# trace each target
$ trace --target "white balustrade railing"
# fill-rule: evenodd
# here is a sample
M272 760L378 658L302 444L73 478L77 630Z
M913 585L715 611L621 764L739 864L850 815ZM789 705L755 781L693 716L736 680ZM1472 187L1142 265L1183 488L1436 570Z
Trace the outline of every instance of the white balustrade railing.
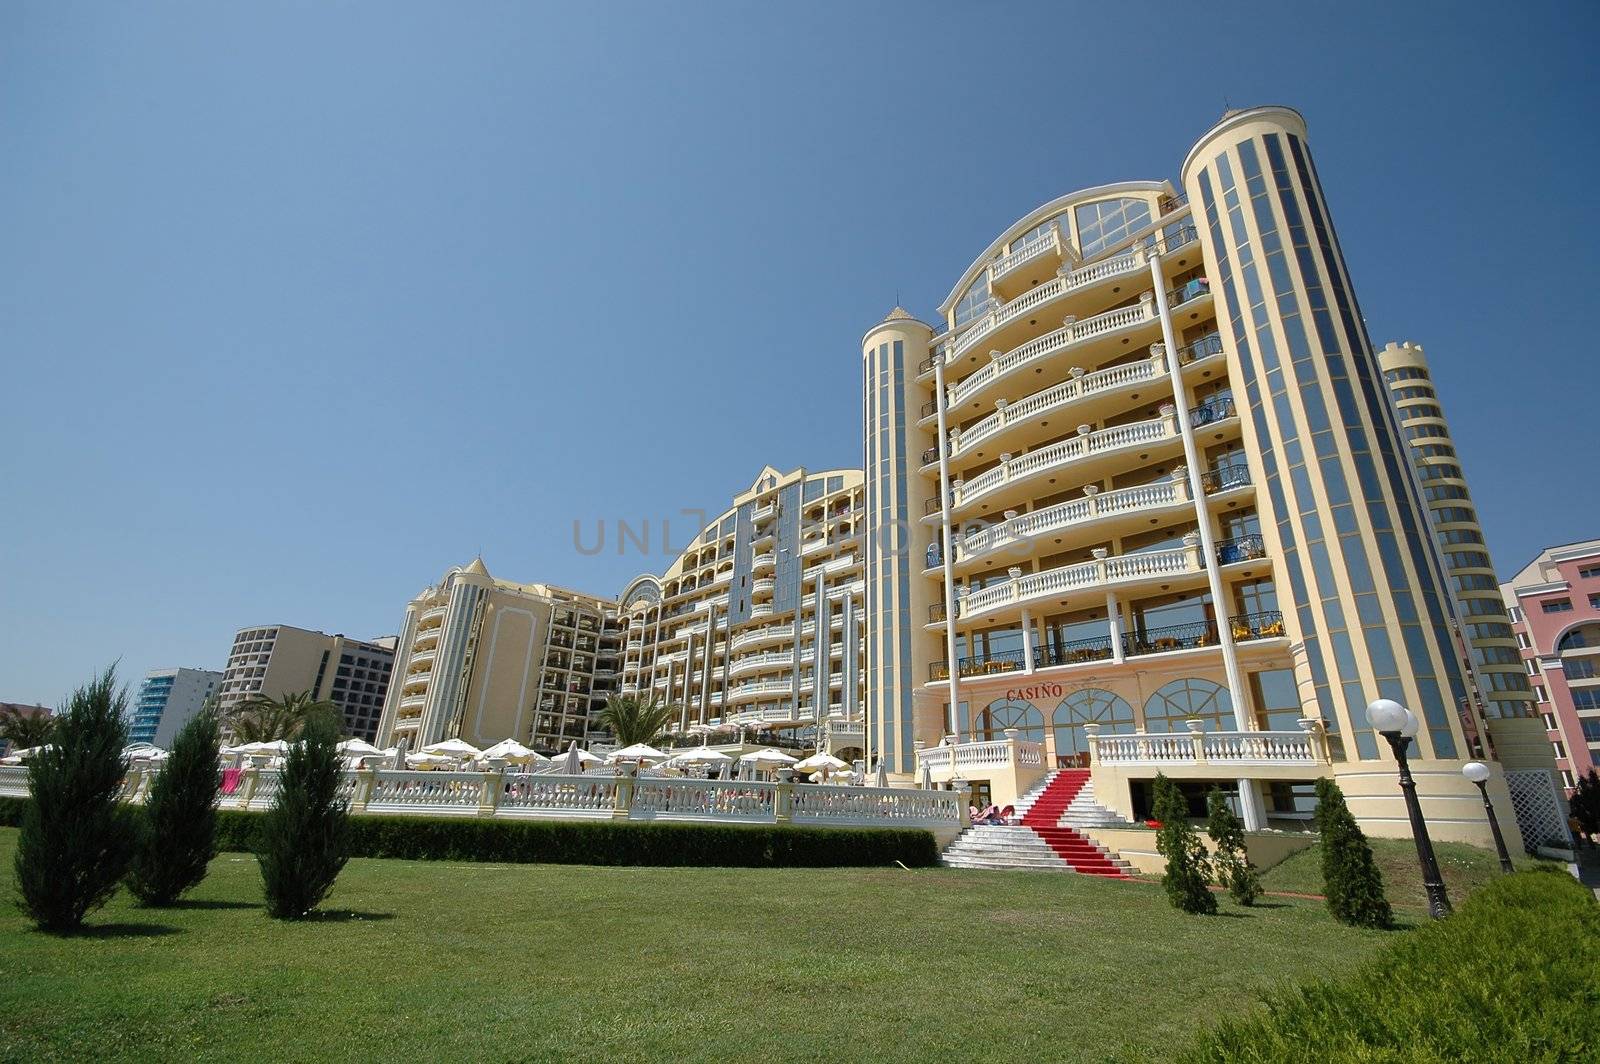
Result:
M1250 766L1314 766L1330 763L1330 757L1325 734L1317 727L1303 728L1299 732L1278 731L1143 733L1113 735L1101 734L1088 737L1093 763L1112 765L1204 764L1209 763Z
M651 819L668 816L684 819L711 819L723 821L772 822L776 819L777 784L764 782L704 780L664 778L640 778L634 782L630 817L634 819Z
M1061 247L1061 234L1058 227L1054 227L1027 244L1017 248L991 262L988 269L991 284L1023 265L1049 252L1056 251Z
M1071 378L1010 404L1001 406L992 414L961 431L951 451L951 458L959 458L982 442L1009 427L1068 406L1082 398L1127 386L1143 384L1158 380L1165 376L1165 358L1161 355Z
M1154 419L1111 427L1055 443L1032 452L1005 459L952 491L955 507L964 506L1008 483L1048 470L1053 470L1087 456L1179 437L1179 430L1175 416L1164 415Z
M1033 537L1053 533L1072 526L1108 516L1169 507L1188 502L1187 482L1183 480L1165 480L1154 483L1108 492L1060 503L995 524L960 539L959 560L969 560Z
M1038 286L1010 301L997 307L973 323L945 350L947 363L955 361L979 341L1010 321L1081 288L1120 276L1140 273L1145 267L1145 259L1141 249L1082 267Z
M925 765L931 775L943 779L984 773L1007 767L1041 768L1045 765L1046 753L1043 744L1014 738L1014 731L1008 731L1008 738L945 745L919 750L916 755L919 773Z
M1202 572L1198 547L1185 547L1166 550L1134 553L1061 567L1004 581L972 592L960 600L959 618L967 619L991 610L1077 589L1107 587L1156 577Z
M591 774L374 770L346 771L339 786L354 815L385 814L527 818L610 818L644 820L703 820L750 823L833 823L934 828L959 826L963 807L956 792L905 788L869 788L776 781L705 780L598 772ZM229 778L235 789L219 797L222 809L267 809L278 792L280 773L251 767ZM27 797L26 766L0 766L0 796ZM143 802L152 772L135 766L124 783L123 800ZM852 734L860 722L832 722L828 726L839 734Z
M793 624L783 624L754 630L741 633L732 640L731 646L735 649L755 643L793 638Z
M1154 302L1142 302L1136 305L1116 309L1078 321L1068 323L1006 352L994 354L988 365L983 366L954 385L950 397L950 407L956 407L995 380L1062 352L1075 344L1123 329L1155 321Z

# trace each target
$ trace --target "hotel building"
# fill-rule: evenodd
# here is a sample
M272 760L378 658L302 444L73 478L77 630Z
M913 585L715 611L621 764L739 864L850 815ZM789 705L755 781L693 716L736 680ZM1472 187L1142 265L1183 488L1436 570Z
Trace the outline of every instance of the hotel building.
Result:
M860 470L838 469L810 472L802 468L783 473L769 466L722 513L703 528L662 575L640 575L619 598L626 631L621 691L671 703L679 709L678 730L700 725L766 725L816 736L824 748L847 761L866 756L861 713L866 691L862 561L863 477Z
M389 684L394 658L393 637L371 642L283 625L241 628L236 635L217 693L219 707L224 712L254 697L279 698L286 694L309 692L314 699L329 701L339 709L347 735L371 741L377 734L379 716Z
M596 714L615 690L622 634L614 601L544 584L523 584L492 577L481 559L448 570L438 583L426 588L408 605L398 644L394 674L378 731L381 746L403 742L412 750L456 736L482 748L509 737L547 754L588 739Z
M196 669L173 668L152 670L145 675L133 704L129 741L149 743L162 748L168 748L179 730L203 708L207 700L214 695L223 679L223 673Z
M1500 589L1513 621L1517 643L1530 679L1543 729L1566 791L1574 788L1577 778L1600 766L1600 540L1592 540L1545 549Z
M894 773L970 779L985 796L1003 803L1039 785L1051 768L1075 768L1102 807L1127 820L1147 813L1150 782L1158 771L1192 786L1224 785L1250 828L1304 824L1315 777L1337 777L1362 825L1374 835L1409 835L1391 752L1364 718L1369 701L1392 697L1420 718L1410 761L1435 838L1489 841L1478 793L1459 774L1468 746L1469 670L1456 644L1456 592L1430 535L1430 514L1351 283L1298 113L1269 106L1228 114L1188 152L1179 183L1134 180L1070 193L1030 211L993 240L955 281L932 326L897 308L862 338L865 421L867 712L872 743ZM1529 702L1509 697L1485 702L1489 738L1525 751ZM1497 770L1489 792L1512 822L1506 775Z

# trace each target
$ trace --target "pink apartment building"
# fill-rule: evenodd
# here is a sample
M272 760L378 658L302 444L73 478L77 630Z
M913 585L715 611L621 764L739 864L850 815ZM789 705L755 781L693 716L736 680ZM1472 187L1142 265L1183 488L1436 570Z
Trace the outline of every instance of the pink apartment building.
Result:
M1570 793L1578 777L1600 766L1600 539L1547 548L1500 588L1510 613L1539 710L1546 725L1563 783Z

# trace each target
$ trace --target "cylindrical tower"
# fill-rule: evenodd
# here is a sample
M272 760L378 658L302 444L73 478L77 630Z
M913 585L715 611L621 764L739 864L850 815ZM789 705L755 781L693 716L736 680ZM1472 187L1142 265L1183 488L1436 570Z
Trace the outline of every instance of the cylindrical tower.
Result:
M905 386L929 354L933 330L898 306L863 338L863 378L866 506L865 595L867 650L866 715L868 754L875 761L881 759L891 772L908 775L915 771L915 740L927 741L939 735L939 708L914 705L915 677L925 675L929 663L911 627L925 622L932 599L924 580L913 578L913 523L934 495L927 480L916 475L919 455L934 442L929 432L918 427L919 412L903 408L909 391Z
M1365 705L1382 696L1412 707L1423 723L1415 753L1421 759L1456 759L1467 749L1456 708L1467 695L1463 667L1451 646L1449 590L1425 538L1430 533L1425 509L1407 469L1405 445L1364 326L1307 144L1304 119L1286 107L1263 107L1229 114L1197 143L1183 165L1182 180L1196 210L1209 261L1218 265L1218 319L1234 382L1243 385L1248 406L1245 427L1252 472L1267 492L1261 502L1263 530L1275 549L1292 595L1285 612L1300 653L1296 668L1306 706L1315 705L1350 759L1376 760L1380 744L1365 720Z
M449 735L465 696L464 688L470 671L470 652L484 605L493 581L480 557L466 567L449 574L448 604L436 657L432 665L432 679L427 688L427 698L417 736L417 747L440 741Z

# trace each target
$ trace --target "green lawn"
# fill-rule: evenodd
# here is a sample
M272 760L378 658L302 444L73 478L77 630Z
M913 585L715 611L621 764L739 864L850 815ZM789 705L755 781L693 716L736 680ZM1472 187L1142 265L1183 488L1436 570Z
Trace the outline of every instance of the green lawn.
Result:
M1427 902L1415 845L1411 839L1368 839L1384 880L1385 894L1394 908L1401 913L1426 914ZM1452 904L1459 905L1473 891L1501 874L1496 853L1462 843L1434 843L1435 852ZM1314 845L1295 854L1263 873L1262 882L1266 890L1318 894L1322 892L1320 846ZM1514 866L1520 871L1545 862L1519 854L1513 857Z
M655 869L351 860L322 920L285 924L268 919L259 906L259 876L253 857L224 853L187 906L176 910L139 910L123 895L94 916L89 933L67 939L39 934L6 905L0 911L0 1059L194 1059L198 1060L441 1059L991 1060L1098 1059L1119 1051L1159 1053L1180 1043L1201 1020L1292 980L1347 971L1392 936L1340 927L1317 902L1279 901L1254 912L1223 904L1224 918L1190 918L1171 910L1158 887L1070 876L962 871ZM0 895L10 897L16 830L0 830Z

